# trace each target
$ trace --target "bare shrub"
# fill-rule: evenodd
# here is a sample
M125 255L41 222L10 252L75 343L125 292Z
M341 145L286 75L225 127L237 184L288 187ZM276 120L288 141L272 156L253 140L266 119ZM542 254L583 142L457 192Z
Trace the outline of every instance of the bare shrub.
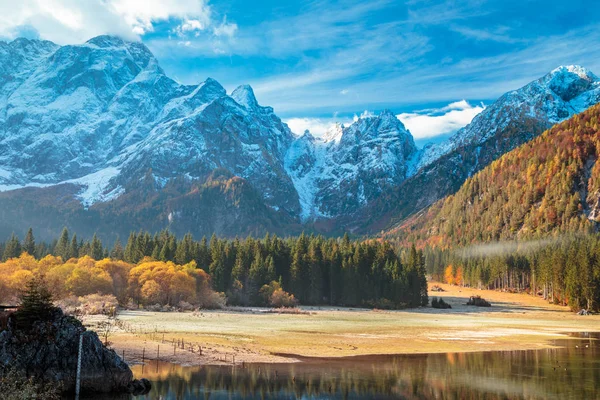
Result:
M157 303L158 304L150 305L146 306L145 309L149 311L157 312L161 312L163 307L163 306Z
M270 298L270 305L277 308L289 307L296 307L298 304L298 302L294 295L284 291L280 288L277 288L272 294Z
M114 331L118 326L118 320L115 318L108 318L107 320L99 322L96 329L98 335L102 341L105 346L109 346L110 342L109 340L112 335Z
M441 298L434 297L431 301L431 305L433 308L440 309L451 309L452 307L451 305L447 303Z
M480 296L478 295L476 296L471 296L469 300L466 304L471 306L486 307L491 307L491 304Z
M182 312L187 311L191 311L195 310L195 307L191 304L188 302L184 301L180 301L178 304L178 311Z
M79 297L75 296L71 296L63 299L57 302L57 306L61 308L65 314L81 316L90 315L102 315L115 316L118 308L118 301L115 296L111 295L93 294Z
M227 301L225 294L221 292L217 292L211 291L213 292L208 292L204 295L199 303L199 307L203 309L221 309L225 308Z

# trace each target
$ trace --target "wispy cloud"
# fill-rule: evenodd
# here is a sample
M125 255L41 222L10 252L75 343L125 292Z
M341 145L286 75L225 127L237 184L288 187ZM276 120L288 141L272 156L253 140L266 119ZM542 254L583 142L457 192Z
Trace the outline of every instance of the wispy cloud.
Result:
M235 34L237 32L238 28L237 24L233 23L229 23L228 24L227 19L225 15L222 22L218 25L213 28L213 33L215 36L232 38Z
M531 251L536 251L551 246L556 246L576 240L575 237L560 236L545 239L522 241L503 241L473 245L454 251L456 255L466 260L467 259L483 257L493 257L519 254L524 255Z
M464 26L452 26L451 30L459 33L467 38L474 39L478 41L490 41L502 43L508 43L510 44L527 42L526 40L521 38L517 38L510 35L510 28L506 26L498 26L494 28L482 29L477 29Z

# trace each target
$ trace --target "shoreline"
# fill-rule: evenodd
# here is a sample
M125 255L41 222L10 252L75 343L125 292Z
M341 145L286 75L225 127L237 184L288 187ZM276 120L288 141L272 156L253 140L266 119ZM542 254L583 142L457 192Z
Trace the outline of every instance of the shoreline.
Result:
M111 347L121 356L125 350L125 361L132 365L151 360L155 360L188 366L269 363L273 364L364 357L493 351L534 350L559 347L553 343L558 339L578 339L569 333L600 332L600 316L579 316L564 307L546 303L543 299L528 295L458 287L431 282L442 287L444 292L429 292L429 297L441 297L453 306L451 310L438 310L430 307L404 310L376 310L336 307L301 307L304 312L296 314L280 313L259 309L238 309L192 312L174 312L124 311L118 316L128 331L119 328L110 337ZM491 301L492 308L480 308L465 305L467 298L477 294ZM86 317L86 324L92 328L102 317Z
M146 357L144 362L145 366L155 362L178 365L184 367L211 366L237 366L266 364L271 365L288 365L296 363L316 364L317 363L342 363L350 361L372 361L380 358L420 356L447 354L487 353L506 352L511 352L515 351L522 352L537 351L547 349L559 349L565 347L560 345L556 345L548 343L549 345L532 348L522 348L490 349L486 350L478 349L466 349L459 351L453 351L417 352L365 354L338 356L307 356L291 353L280 353L268 355L258 360L248 361L240 361L237 359L209 359L203 358L190 362L186 362L187 357L183 356L167 356L158 358L152 357ZM558 334L553 338L547 341L588 340L583 338L575 336L568 336L572 333L591 333L600 334L600 330L589 332L565 332ZM143 365L142 359L140 354L133 354L132 361L126 360L130 367ZM114 349L119 354L118 349ZM231 358L231 353L227 355ZM600 340L595 338L591 340Z

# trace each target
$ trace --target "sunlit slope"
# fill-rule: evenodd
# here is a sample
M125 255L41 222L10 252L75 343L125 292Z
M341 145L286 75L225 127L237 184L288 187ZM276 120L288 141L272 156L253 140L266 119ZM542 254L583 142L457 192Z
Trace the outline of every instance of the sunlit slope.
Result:
M594 231L600 218L600 165L596 162L600 151L600 106L596 106L564 122L556 125L532 141L508 153L466 181L456 193L436 203L428 209L386 233L387 237L398 237L406 240L439 245L466 244L475 242L542 237L557 233Z

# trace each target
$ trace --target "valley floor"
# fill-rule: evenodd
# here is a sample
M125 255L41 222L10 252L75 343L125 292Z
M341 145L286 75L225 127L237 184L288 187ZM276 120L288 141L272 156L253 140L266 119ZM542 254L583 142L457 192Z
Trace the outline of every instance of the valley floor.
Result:
M440 284L447 291L438 293L430 291L429 295L443 298L454 307L448 311L425 308L397 311L388 311L327 307L303 307L303 314L285 314L269 313L265 309L171 313L139 311L126 311L119 314L123 329L118 329L110 335L111 346L120 354L125 353L125 360L129 363L141 362L143 352L146 359L158 359L188 365L212 365L251 362L293 362L302 357L335 357L380 354L401 354L534 349L552 347L554 339L565 338L566 332L583 332L600 331L600 316L579 316L564 307L551 305L542 299L526 295L472 289ZM492 303L491 309L465 306L467 298L477 293ZM93 328L98 321L98 317L89 317L85 322ZM185 350L172 343L184 341ZM202 345L202 355L198 350Z

